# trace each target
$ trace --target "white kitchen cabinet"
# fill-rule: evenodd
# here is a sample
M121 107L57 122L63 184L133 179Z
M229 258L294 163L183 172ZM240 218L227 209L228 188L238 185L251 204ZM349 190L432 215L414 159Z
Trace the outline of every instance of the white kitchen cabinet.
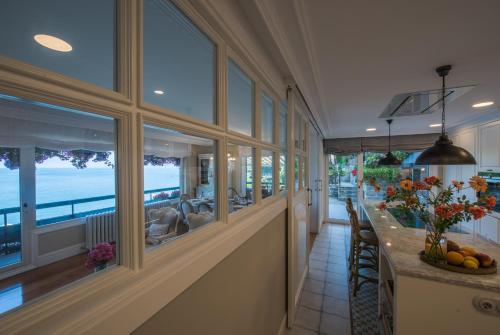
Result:
M480 234L487 239L497 243L500 243L499 219L489 215L484 216L480 221Z
M483 125L479 127L479 164L481 169L500 169L500 121L496 121L488 124Z

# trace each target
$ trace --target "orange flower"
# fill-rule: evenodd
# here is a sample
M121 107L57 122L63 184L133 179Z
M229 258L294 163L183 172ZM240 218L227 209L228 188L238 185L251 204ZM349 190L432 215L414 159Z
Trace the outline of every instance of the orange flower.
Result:
M444 219L450 219L453 215L453 213L452 208L446 205L440 205L435 208L435 214L440 217Z
M469 179L469 185L477 192L486 192L487 188L487 181L479 176L474 176Z
M470 207L469 207L468 211L473 217L476 220L480 219L485 216L485 215L487 211L485 207L475 205Z
M497 201L496 197L494 196L489 196L484 199L484 200L487 207L491 210L496 205Z
M431 188L431 187L422 182L418 181L414 183L414 187L418 190L427 190Z
M465 206L463 204L457 203L453 203L449 206L451 206L451 211L452 209L453 214L457 214L461 212L465 209Z
M429 185L434 186L432 185L437 185L440 181L438 177L434 176L424 177L424 182Z
M387 204L384 202L382 202L378 204L377 207L379 210L383 211L387 209Z
M454 187L458 190L461 190L463 188L464 182L460 182L456 180L452 180L452 183Z
M411 180L407 179L400 181L400 186L403 190L410 191L411 191L413 186L413 182Z
M395 195L395 191L394 187L390 186L388 186L386 190L386 195L389 197L391 197Z

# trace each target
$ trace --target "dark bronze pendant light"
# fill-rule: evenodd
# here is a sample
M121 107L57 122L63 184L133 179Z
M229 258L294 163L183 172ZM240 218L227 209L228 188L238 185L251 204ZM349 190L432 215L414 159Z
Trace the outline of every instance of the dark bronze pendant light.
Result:
M391 125L393 121L392 119L389 119L385 121L388 123L389 129L389 135L388 139L389 141L388 150L387 154L383 157L379 159L378 164L378 165L383 166L399 166L401 165L401 161L394 156L391 151Z
M448 74L451 68L451 65L437 67L436 71L442 79L442 131L440 136L433 146L422 152L416 160L415 165L475 165L477 160L466 150L460 147L455 146L451 140L448 137L445 130L445 92L446 94L445 78Z

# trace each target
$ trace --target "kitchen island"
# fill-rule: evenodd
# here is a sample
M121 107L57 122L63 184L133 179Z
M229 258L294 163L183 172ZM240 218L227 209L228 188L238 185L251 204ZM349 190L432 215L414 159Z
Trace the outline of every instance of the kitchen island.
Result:
M418 254L424 247L425 229L403 227L388 211L377 210L375 201L366 201L362 204L361 215L370 221L379 240L379 316L386 333L403 334L500 334L500 274L477 276L446 271L429 265L421 261ZM489 255L496 260L500 260L500 247L470 234L453 233L449 232L447 237L462 246L472 246L478 251Z

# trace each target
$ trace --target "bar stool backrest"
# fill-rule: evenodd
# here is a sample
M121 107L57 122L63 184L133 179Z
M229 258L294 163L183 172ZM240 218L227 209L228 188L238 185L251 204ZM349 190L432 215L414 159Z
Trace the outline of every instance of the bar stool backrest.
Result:
M356 212L353 207L352 199L351 198L347 198L346 204L346 208L348 212L352 229L352 232L355 238L359 238L360 229L358 217Z

